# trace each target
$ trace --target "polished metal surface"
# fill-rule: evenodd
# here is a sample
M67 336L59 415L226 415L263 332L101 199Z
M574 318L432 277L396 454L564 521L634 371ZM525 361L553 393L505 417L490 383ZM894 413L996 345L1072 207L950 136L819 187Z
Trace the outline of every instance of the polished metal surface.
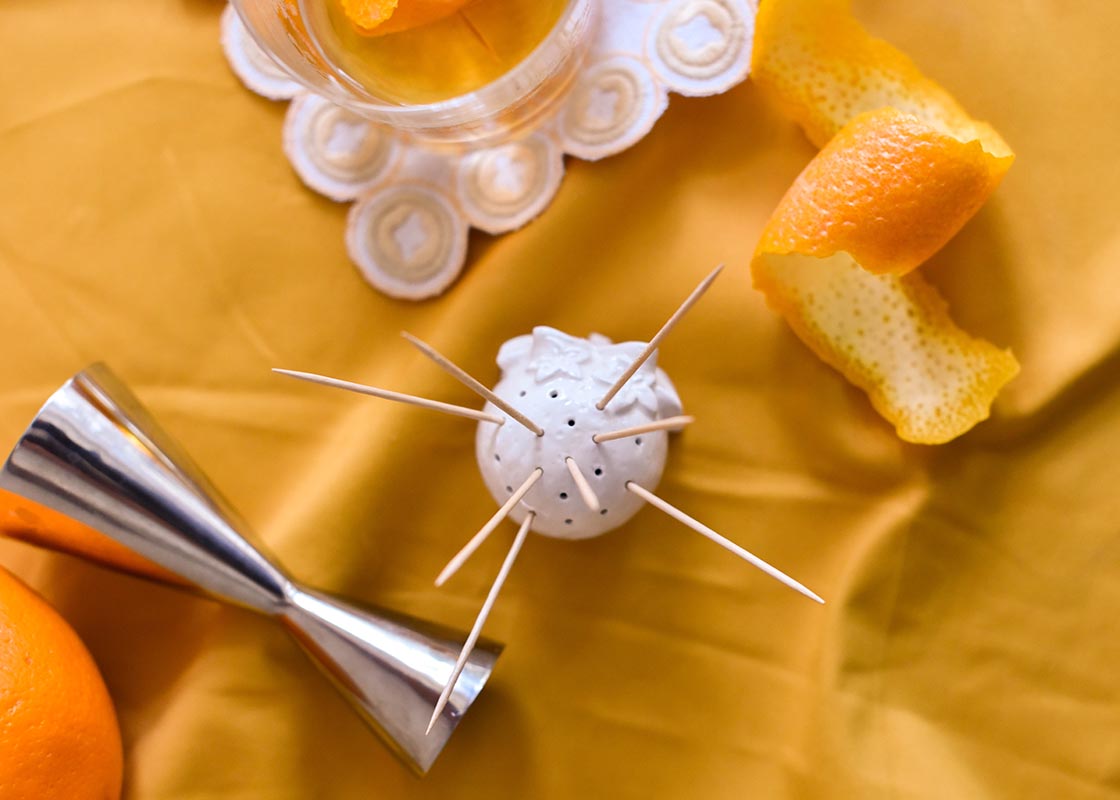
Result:
M159 427L131 393L105 366L96 365L75 376L47 401L0 471L0 487L77 519L184 580L208 596L277 618L402 760L421 774L427 771L488 678L501 647L485 641L475 650L443 715L428 736L424 733L431 711L452 670L465 635L385 610L358 606L297 584L252 538L246 525L181 449Z

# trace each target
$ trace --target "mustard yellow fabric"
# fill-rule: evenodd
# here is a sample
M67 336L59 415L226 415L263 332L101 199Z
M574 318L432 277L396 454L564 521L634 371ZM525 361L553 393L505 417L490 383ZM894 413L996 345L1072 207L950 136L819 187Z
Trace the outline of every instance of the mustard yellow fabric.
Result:
M303 189L279 151L283 106L249 95L228 72L218 45L219 0L5 0L0 6L0 446L5 452L45 397L72 372L99 358L114 365L299 577L345 594L468 627L514 532L508 525L441 591L430 580L494 507L474 469L472 423L273 378L270 366L305 368L466 404L472 397L397 337L407 327L489 382L498 345L538 324L623 338L646 338L713 264L726 261L729 271L665 344L660 357L698 421L675 442L660 494L821 592L828 606L808 602L650 508L618 532L582 544L530 538L486 629L508 645L493 680L427 779L414 779L366 730L279 629L258 618L12 543L0 543L0 561L42 590L76 626L102 667L120 713L127 753L126 798L190 800L346 798L1120 798L1120 236L1116 193L1120 187L1120 6L1110 0L1075 2L862 0L856 13L1005 136L1020 157L1003 185L970 225L925 267L964 328L1015 350L1024 370L998 400L995 417L955 443L935 449L901 444L860 393L812 356L748 285L747 262L766 217L815 149L747 84L717 99L676 99L650 136L627 153L594 165L572 161L557 200L538 221L508 237L472 236L469 268L445 298L419 305L395 302L369 290L346 260L341 236L346 209Z

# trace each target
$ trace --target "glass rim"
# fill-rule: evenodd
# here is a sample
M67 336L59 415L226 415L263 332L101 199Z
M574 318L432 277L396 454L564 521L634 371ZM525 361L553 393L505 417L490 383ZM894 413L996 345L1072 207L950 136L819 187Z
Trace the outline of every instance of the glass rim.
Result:
M327 76L327 86L313 86L278 59L273 59L295 81L341 106L373 120L398 127L419 129L472 123L499 110L515 105L530 96L544 80L560 71L565 62L573 57L590 26L591 10L594 0L570 0L558 20L536 47L510 70L496 79L472 91L436 102L416 104L398 104L378 99L355 82L344 84L335 75ZM577 44L575 48L558 46L556 40L566 36ZM524 73L538 70L541 78L525 82ZM334 64L322 51L319 42L313 39L313 45L327 63ZM252 38L257 38L250 25Z

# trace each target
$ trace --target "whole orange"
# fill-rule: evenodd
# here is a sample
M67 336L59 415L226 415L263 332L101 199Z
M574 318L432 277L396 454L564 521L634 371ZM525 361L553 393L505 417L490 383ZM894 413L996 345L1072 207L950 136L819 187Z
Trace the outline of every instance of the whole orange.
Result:
M76 633L42 597L0 567L0 797L4 800L118 800L121 791L122 749L116 717L107 689L93 660Z

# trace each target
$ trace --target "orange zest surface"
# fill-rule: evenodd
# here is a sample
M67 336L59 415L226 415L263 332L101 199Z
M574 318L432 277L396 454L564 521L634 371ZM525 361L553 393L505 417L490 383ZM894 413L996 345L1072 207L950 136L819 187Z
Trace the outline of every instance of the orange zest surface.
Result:
M921 74L905 54L868 34L851 16L847 0L766 0L758 16L752 68L753 79L823 148L796 180L767 223L752 262L753 281L798 335L823 359L868 393L874 406L907 441L932 444L951 440L987 417L996 394L1019 370L1013 355L957 328L936 290L912 271L942 247L985 202L1013 161L1012 151L992 127L972 119L945 90Z
M9 800L113 800L120 797L122 778L122 747L114 709L97 668L78 636L44 599L0 567L0 754L0 797Z
M454 13L472 0L341 0L342 7L348 20L362 33L377 36L400 32L435 22Z
M895 109L886 108L858 115L835 135L801 174L776 208L762 240L767 252L804 254L826 257L843 250L851 254L861 266L873 272L906 273L932 256L972 217L999 182L998 160L983 150L977 141L963 142Z

